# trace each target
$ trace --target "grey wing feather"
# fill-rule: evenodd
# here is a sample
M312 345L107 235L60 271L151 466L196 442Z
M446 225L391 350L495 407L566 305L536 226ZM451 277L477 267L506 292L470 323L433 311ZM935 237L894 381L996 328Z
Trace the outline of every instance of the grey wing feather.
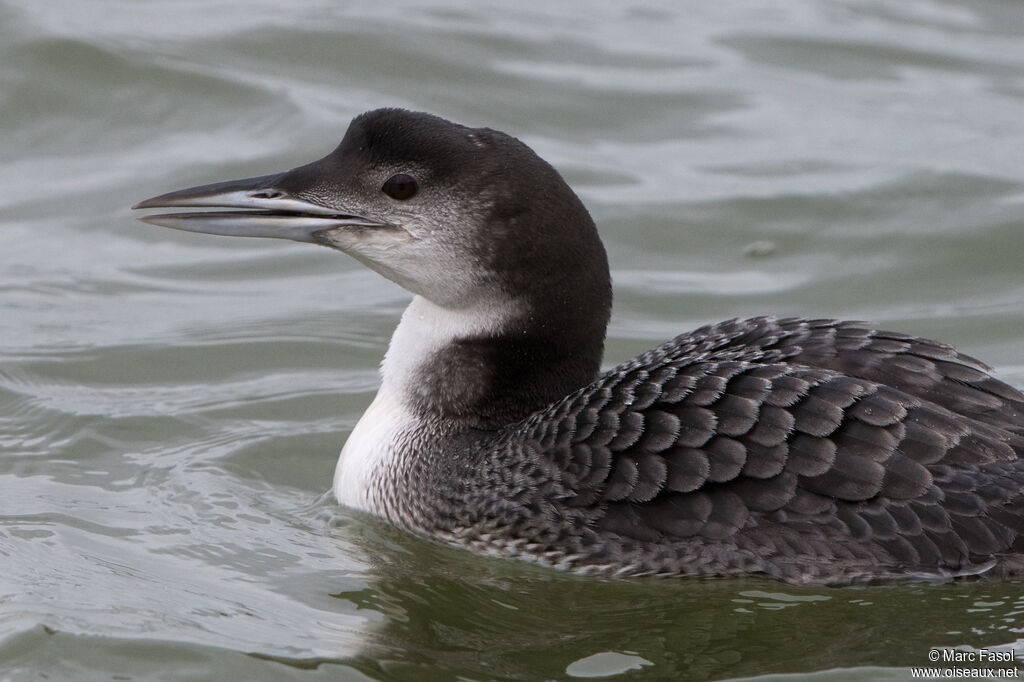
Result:
M599 380L520 425L517 438L527 433L539 459L557 461L558 506L589 531L627 542L721 544L736 555L755 556L763 569L789 579L800 558L967 572L1001 553L1024 552L1024 395L989 375L983 365L936 342L867 329L850 322L758 319L731 321L681 336L603 375ZM674 564L670 556L665 570L701 572Z
M789 361L832 370L883 384L947 409L954 413L1013 432L1024 435L1024 398L1019 391L992 376L987 365L942 343L893 332L873 330L858 323L832 320L811 321L787 319L775 323L782 332L775 346Z

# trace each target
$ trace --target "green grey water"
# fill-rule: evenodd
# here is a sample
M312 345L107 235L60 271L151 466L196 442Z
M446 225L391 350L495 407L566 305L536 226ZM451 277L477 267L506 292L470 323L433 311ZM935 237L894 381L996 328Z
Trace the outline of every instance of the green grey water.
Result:
M622 361L681 331L728 317L766 314L846 317L950 342L988 362L1010 383L1024 388L1024 4L1011 0L765 0L749 3L345 2L242 0L0 0L0 680L717 679L802 673L815 680L907 679L935 647L1004 648L1024 657L1024 586L1018 583L911 584L856 588L796 588L764 580L592 580L438 547L333 504L328 494L337 452L377 386L376 366L408 295L341 255L304 245L188 235L136 223L128 207L137 200L182 186L284 170L329 152L354 114L380 106L402 106L515 133L560 169L591 209L608 247L617 295L606 363Z

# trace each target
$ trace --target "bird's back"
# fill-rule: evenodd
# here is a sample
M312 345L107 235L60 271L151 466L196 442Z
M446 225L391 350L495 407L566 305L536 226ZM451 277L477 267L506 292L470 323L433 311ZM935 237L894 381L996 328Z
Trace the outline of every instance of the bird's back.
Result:
M471 468L446 507L459 526L456 542L589 573L707 575L764 573L793 582L844 582L861 578L942 577L1013 569L1024 549L1024 395L988 374L983 365L943 344L839 321L757 318L728 321L683 335L601 376L597 381L476 446Z

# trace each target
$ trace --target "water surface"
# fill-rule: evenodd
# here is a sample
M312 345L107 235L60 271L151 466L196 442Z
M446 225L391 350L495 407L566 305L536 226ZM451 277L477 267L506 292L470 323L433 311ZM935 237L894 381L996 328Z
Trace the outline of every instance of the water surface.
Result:
M681 331L728 317L766 314L846 317L952 342L1024 388L1024 190L1024 4L1003 0L767 0L749 3L339 2L202 0L0 0L0 554L0 679L41 679L716 679L808 672L810 679L906 679L934 647L1008 647L1024 655L1024 590L1019 583L913 584L849 589L797 588L763 580L592 580L434 546L333 503L327 494L338 450L377 387L376 366L408 295L342 255L299 244L193 236L136 223L127 206L148 196L187 185L284 170L328 153L355 114L380 106L402 106L504 130L523 139L559 168L592 210L608 248L617 292L606 363L622 361Z

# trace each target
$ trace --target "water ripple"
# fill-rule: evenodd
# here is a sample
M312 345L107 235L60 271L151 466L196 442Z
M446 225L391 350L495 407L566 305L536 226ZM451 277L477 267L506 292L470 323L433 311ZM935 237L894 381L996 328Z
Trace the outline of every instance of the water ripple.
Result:
M934 646L1021 646L1019 586L977 583L844 590L784 589L765 581L591 581L435 546L335 504L328 492L339 448L376 388L380 356L408 295L339 254L286 243L205 238L137 224L128 207L146 196L187 185L285 170L328 153L355 113L382 105L404 106L509 131L533 146L565 175L593 211L608 249L618 294L606 361L622 361L681 331L729 317L765 314L850 317L954 342L1024 387L1020 345L1024 300L1020 276L1024 183L1019 147L1024 89L1024 17L1015 3L953 0L636 4L408 0L380 3L258 0L105 1L0 2L0 184L0 604L0 667L14 679L310 679L561 679L575 673L611 674L641 664L640 675L666 679L720 679L775 671L866 680L902 676ZM894 638L892 622L915 624Z

